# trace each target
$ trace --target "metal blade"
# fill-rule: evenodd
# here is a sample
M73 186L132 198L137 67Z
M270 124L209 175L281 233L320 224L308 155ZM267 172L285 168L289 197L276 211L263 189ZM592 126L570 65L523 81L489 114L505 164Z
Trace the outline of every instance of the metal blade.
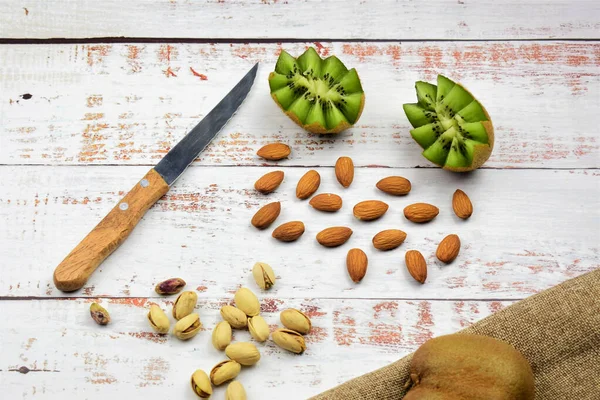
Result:
M168 185L172 185L175 181L195 159L198 155L210 142L235 113L249 92L253 84L257 72L258 62L219 103L179 142L167 154L154 168L162 177Z

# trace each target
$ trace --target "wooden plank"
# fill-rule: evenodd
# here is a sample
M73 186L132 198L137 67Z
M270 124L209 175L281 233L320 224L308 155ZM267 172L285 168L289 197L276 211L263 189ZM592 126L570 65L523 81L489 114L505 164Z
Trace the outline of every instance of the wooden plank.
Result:
M199 1L175 0L149 2L141 0L130 1L108 0L97 2L89 0L66 0L50 2L42 0L30 0L26 3L3 0L0 4L0 38L87 38L96 37L232 39L240 38L341 39L520 39L543 38L598 38L600 8L597 1L589 0L568 1L562 0L541 1L537 0L498 2L491 0L447 2L442 0L422 2L387 0L326 0L285 1L279 0L203 0Z
M214 297L235 291L241 283L255 288L250 271L255 262L262 261L271 264L280 280L269 295L276 297L383 298L520 299L600 266L598 240L600 236L599 171L507 170L483 170L467 176L434 169L401 169L359 168L351 187L344 191L335 179L333 168L317 168L322 177L320 192L340 193L345 204L339 213L324 215L295 197L295 185L306 168L284 168L286 178L278 190L269 196L258 194L252 187L255 180L273 168L247 167L241 168L193 167L186 172L167 195L150 210L122 247L104 262L78 296L151 296L156 282L179 275L203 297ZM0 166L0 219L3 223L0 232L0 296L64 296L52 284L52 270L82 238L147 171L147 167L46 167ZM303 220L307 231L297 243L283 244L270 237L272 229L258 231L250 225L250 219L260 206L273 201L282 201L282 213L274 226L290 220ZM345 267L346 252L353 247L364 248L370 260L368 275L359 286L350 282ZM429 263L429 279L423 287L413 281L405 269L404 254L407 249L421 249ZM369 223L357 221L350 211L357 202L373 198L388 202L390 209L381 220ZM414 202L429 202L440 207L440 215L430 224L419 225L408 222L402 215L403 207ZM314 236L325 227L347 225L355 232L347 244L335 249L322 248ZM408 238L400 248L390 252L375 251L371 244L372 237L382 229L398 228L407 232ZM407 197L390 197L374 188L377 180L390 175L402 175L411 180L414 188ZM444 266L434 256L438 242L449 233L457 233L463 242L461 253L453 264ZM462 188L473 200L475 214L467 221L459 220L451 210L451 198L455 188ZM331 153L332 159L341 154Z
M600 104L600 42L462 43L317 43L323 55L337 54L350 66L356 66L361 75L367 98L364 114L356 127L334 137L307 134L282 113L268 95L267 77L281 48L278 44L180 44L0 45L0 84L2 88L0 109L0 164L112 164L153 165L226 94L230 87L257 61L262 62L255 86L237 114L201 156L199 163L205 165L255 165L261 162L255 155L257 149L268 142L283 141L293 146L293 153L285 165L333 165L332 151L352 156L357 165L377 165L397 167L432 166L420 154L419 148L409 135L410 126L402 110L402 103L415 102L414 83L418 79L434 80L439 71L463 82L488 108L496 127L496 149L486 166L496 168L597 168L599 148L597 125L575 121L594 121ZM292 54L298 54L314 42L284 45Z
M170 336L160 336L151 331L145 319L150 300L142 298L102 300L101 304L111 312L112 323L102 328L89 317L89 300L0 301L0 312L10 324L0 331L3 353L0 363L0 379L5 399L46 399L67 398L106 399L107 395L119 398L143 398L190 399L195 398L189 386L189 378L194 370L200 368L208 371L226 356L212 347L210 337L213 327L220 318L217 310L232 298L223 292L218 298L200 300L198 308L205 329L187 343ZM308 351L298 357L279 349L271 341L258 345L262 358L257 366L243 369L238 378L246 388L249 398L272 399L278 398L303 399L358 375L383 366L414 350L430 337L454 332L510 304L510 302L452 301L400 301L309 299L284 300L261 297L264 317L273 329L279 324L279 311L289 307L302 309L312 318L313 330L306 338ZM251 338L246 331L234 331L234 341L246 341ZM158 300L159 305L170 311L171 302ZM224 388L217 388L214 398L223 398Z

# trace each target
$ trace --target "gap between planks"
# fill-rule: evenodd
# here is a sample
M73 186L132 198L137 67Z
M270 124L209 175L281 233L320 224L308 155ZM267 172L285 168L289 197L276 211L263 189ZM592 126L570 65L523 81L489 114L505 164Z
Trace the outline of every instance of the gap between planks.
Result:
M343 300L388 301L418 301L441 302L452 302L463 301L490 302L516 302L524 299L527 297L517 298L486 298L482 299L474 298L434 298L386 297L358 297L354 298L350 297L316 297L313 299L324 300ZM96 296L76 296L54 297L30 296L0 296L0 301L32 301L36 300L71 301L97 299L117 300L122 299L133 300L131 299L149 300L166 299L168 296L142 297L110 296L101 295ZM306 299L303 297L293 297L287 298L279 296L280 298L291 299Z
M319 42L346 43L364 42L371 43L398 42L398 43L417 42L423 43L432 42L528 42L536 41L551 42L595 42L600 41L600 37L596 38L549 38L545 37L521 39L521 38L504 39L500 38L488 39L462 39L458 38L442 39L405 39L401 38L385 39L351 38L353 39L335 38L310 38L306 39L286 38L263 39L257 38L218 38L204 39L169 37L144 37L140 38L132 37L103 37L95 38L91 37L89 38L58 38L38 39L20 38L16 39L0 38L0 45L23 44L101 44L124 43L157 43L174 44L178 43L201 44L269 44L292 43Z

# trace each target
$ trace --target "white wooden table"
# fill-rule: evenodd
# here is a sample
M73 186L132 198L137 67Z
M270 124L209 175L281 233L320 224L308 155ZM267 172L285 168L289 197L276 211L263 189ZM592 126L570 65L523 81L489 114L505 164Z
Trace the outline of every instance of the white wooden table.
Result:
M256 260L271 263L279 279L273 290L260 294L265 318L275 327L280 309L297 306L311 316L314 324L305 355L293 356L269 343L261 347L263 358L258 366L244 369L239 377L252 399L302 399L402 357L433 336L454 332L519 300L600 266L600 138L597 120L600 109L600 3L593 1L415 1L231 0L92 1L0 0L0 347L0 390L2 399L193 399L187 380L196 368L208 370L225 356L212 348L209 334L219 318L218 311L242 284L256 290L249 271ZM261 64L255 86L238 113L165 197L152 208L124 245L100 267L83 290L66 295L53 288L52 269L142 175L221 99L238 78L258 60ZM497 129L496 147L489 162L476 173L460 176L431 167L410 137L401 105L415 100L413 85L417 79L434 80L438 71L461 81L487 106ZM267 77L281 48L297 55L308 46L316 46L322 55L335 54L360 72L367 98L365 111L357 126L333 138L311 135L298 128L275 106L268 93ZM169 308L173 298L157 298L152 286L171 276L182 276L199 295L199 311L205 330L189 343L151 333L145 315L150 301ZM304 220L308 230L299 242L286 245L273 241L269 231L257 232L248 222L259 206L276 199L283 203L279 221ZM297 180L311 166L322 174L321 190L341 194L345 203L340 213L324 216L293 196ZM373 197L390 203L390 210L380 221L366 224L353 219L351 209L356 202ZM313 238L318 231L332 225L349 225L355 232L349 243L337 249L322 249ZM355 286L346 275L345 256L350 247L363 247L370 259L365 281ZM420 201L436 204L442 210L435 222L418 227L402 217L403 206ZM407 231L407 241L395 252L378 252L369 244L373 234L388 227ZM420 249L429 263L429 278L422 287L411 279L403 264L405 250ZM391 198L374 189L376 181L388 175L403 175L413 183L413 191L405 198ZM448 233L458 233L464 245L457 261L443 266L433 257L437 243ZM355 183L344 191L335 180L332 165L342 154L352 157L357 166ZM282 140L293 148L289 160L265 164L254 154L263 144ZM285 170L285 183L274 193L266 197L252 190L253 181L274 168ZM465 223L455 218L449 202L456 187L468 192L476 208L473 217ZM113 322L99 328L87 314L90 301L97 300L111 311ZM249 333L236 331L234 340L247 340ZM223 388L213 398L223 398Z

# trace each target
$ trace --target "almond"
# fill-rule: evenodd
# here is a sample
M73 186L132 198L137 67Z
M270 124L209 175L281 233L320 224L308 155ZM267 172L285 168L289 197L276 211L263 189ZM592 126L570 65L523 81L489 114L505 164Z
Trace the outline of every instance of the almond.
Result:
M319 232L316 237L317 241L322 245L326 247L335 247L339 246L343 244L349 239L353 232L350 228L346 227L330 227Z
M253 217L251 221L252 225L259 229L265 229L271 225L276 219L279 215L281 210L281 206L280 202L274 202L267 204L258 210Z
M366 255L362 250L357 248L353 248L348 252L346 261L347 267L348 272L351 279L356 283L360 282L362 280L366 273L368 265L368 259Z
M423 203L415 203L404 208L404 214L407 219L413 222L420 223L428 222L435 218L439 213L439 209L431 204Z
M468 219L472 215L473 211L473 206L469 198L466 193L459 189L457 189L453 195L452 204L453 209L455 213L459 218L464 219Z
M353 180L354 176L354 165L352 159L348 157L340 157L337 161L335 165L335 171L336 177L338 181L342 186L346 188L350 186Z
M272 237L278 240L285 242L291 242L297 240L304 233L305 229L304 224L300 221L292 221L283 224L276 228L272 233Z
M318 172L314 170L309 170L306 174L302 176L297 185L296 194L297 198L302 199L306 199L313 195L316 192L320 185L321 180Z
M398 176L392 176L381 179L375 186L380 190L391 195L400 196L405 195L409 193L411 189L411 185L410 181L405 178Z
M277 161L288 157L291 152L291 150L289 146L285 144L281 143L271 143L264 146L258 150L256 154L260 157L270 161Z
M389 229L380 232L374 236L372 240L373 246L377 249L386 251L391 250L401 245L405 241L407 234L401 230L393 229Z
M458 255L460 250L461 244L459 237L455 234L450 234L443 239L439 244L436 253L436 257L441 261L445 263L451 263Z
M334 212L339 210L342 206L342 201L341 197L335 194L327 193L322 193L312 198L309 203L312 207L320 211L330 212Z
M408 271L413 278L419 282L423 284L427 277L427 267L426 262L423 256L419 251L413 250L408 250L405 255L405 261Z
M368 221L377 219L386 213L389 207L386 203L378 200L368 200L356 204L353 210L354 216L360 220Z
M284 171L274 171L268 173L264 175L256 181L254 186L256 190L264 194L268 194L274 191L282 182L284 178Z

